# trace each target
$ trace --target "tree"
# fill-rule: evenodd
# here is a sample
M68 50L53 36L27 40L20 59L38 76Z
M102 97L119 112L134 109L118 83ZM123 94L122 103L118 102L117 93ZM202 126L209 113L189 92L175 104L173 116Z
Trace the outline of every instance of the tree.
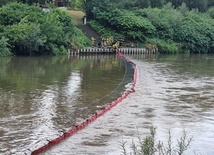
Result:
M164 0L150 0L151 6L152 7L162 8L164 4Z
M90 43L88 41L84 36L83 33L77 32L76 27L70 16L63 11L57 9L53 9L48 12L44 12L41 8L34 6L30 6L25 4L17 3L11 3L3 6L0 10L0 30L1 32L0 37L4 37L9 39L8 41L9 47L11 52L17 55L34 55L43 54L56 55L67 54L67 49L73 46L77 43L79 38L81 38L81 43L78 44L78 46L85 46Z
M207 13L213 20L214 18L214 7L212 7L208 9Z
M211 45L213 41L214 31L213 26L213 21L209 22L211 21L208 19L204 19L198 15L193 13L194 12L191 12L187 14L187 15L183 20L181 25L177 27L177 29L175 35L175 41L179 42L183 44L183 48L190 50L190 52L201 53L206 53L210 51L210 48L214 45Z
M136 4L138 6L142 8L145 8L151 6L151 4L150 0L138 0Z
M25 25L26 29L26 34L21 38L20 39L17 46L19 46L21 54L32 55L38 54L39 52L39 47L42 47L47 40L45 36L42 33L41 35L41 30L38 24L25 22L25 23L22 24Z

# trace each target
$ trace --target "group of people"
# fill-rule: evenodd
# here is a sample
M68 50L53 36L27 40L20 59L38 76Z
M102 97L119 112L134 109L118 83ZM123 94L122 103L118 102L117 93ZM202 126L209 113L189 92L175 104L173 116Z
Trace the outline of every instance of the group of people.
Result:
M99 44L97 46L100 48L109 48L118 49L121 45L121 41L120 41L113 37L105 38L101 36L98 41L97 43ZM95 42L96 39L93 37L91 39L92 47L96 47Z

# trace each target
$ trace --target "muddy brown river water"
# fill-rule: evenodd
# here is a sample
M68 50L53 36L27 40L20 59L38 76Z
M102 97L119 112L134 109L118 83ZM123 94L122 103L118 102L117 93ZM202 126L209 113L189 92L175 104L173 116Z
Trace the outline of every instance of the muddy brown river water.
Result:
M120 147L121 143L126 142L127 151L131 151L130 146L133 141L137 143L139 136L143 138L149 133L149 128L152 126L156 127L156 141L160 140L167 143L168 133L170 129L174 146L181 135L184 129L189 137L194 138L189 148L185 153L186 155L197 154L214 155L214 149L214 74L213 70L214 62L214 55L130 55L129 57L137 66L138 72L136 88L136 92L130 95L122 102L115 107L110 111L85 128L56 146L41 154L44 155L119 155L122 151ZM119 85L124 75L124 63L114 56L101 56L97 57L91 56L92 57L70 58L47 58L38 58L45 60L39 60L36 58L20 58L18 64L11 60L0 61L2 68L0 74L0 154L29 154L30 151L46 143L48 139L59 134L59 129L66 129L76 122L80 121L89 114L102 106L104 102L116 97L125 89L122 86L117 92L93 104L96 100L105 96Z

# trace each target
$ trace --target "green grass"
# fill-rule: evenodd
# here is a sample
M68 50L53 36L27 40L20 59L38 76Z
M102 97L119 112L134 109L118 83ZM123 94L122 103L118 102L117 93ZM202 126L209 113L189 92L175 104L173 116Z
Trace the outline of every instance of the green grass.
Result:
M77 24L82 24L82 19L85 14L83 11L78 11L70 10L66 10L66 11L72 18L75 22Z

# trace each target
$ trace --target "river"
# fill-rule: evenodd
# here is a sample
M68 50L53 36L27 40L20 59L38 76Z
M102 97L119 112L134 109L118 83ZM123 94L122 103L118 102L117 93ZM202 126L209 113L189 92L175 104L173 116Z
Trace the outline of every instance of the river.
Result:
M33 150L43 145L53 138L61 134L75 124L80 122L99 109L103 107L105 103L109 102L118 97L126 88L123 86L126 84L121 82L124 76L125 69L123 61L114 55L98 55L96 56L56 57L23 57L1 58L0 63L1 68L0 73L0 154L4 154L8 155L15 154L28 154Z
M176 145L177 140L185 129L187 136L193 138L189 148L185 153L186 155L199 154L214 155L213 145L214 141L214 74L213 70L214 62L214 55L129 55L128 57L137 65L138 75L137 77L136 92L131 94L121 103L91 124L71 137L54 147L43 153L45 155L71 155L75 154L86 155L117 155L121 154L121 144L125 142L127 150L131 151L130 146L133 140L137 144L139 135L142 138L148 135L150 126L156 127L156 141L163 141L166 145L169 129L171 133L173 145ZM46 67L41 67L38 75L36 74L31 75L32 69L24 69L31 65L24 63L24 60L20 60L23 65L18 71L12 67L17 67L17 64L9 62L3 62L10 65L10 70L4 69L1 71L0 96L1 105L0 136L1 153L11 154L27 152L26 148L32 149L39 146L47 141L51 136L56 135L60 128L67 128L74 123L79 121L107 101L109 97L93 106L87 106L87 104L108 94L120 83L124 73L124 67L122 62L116 57L106 56L96 58L92 57L74 58L67 58L63 61L60 59L52 62L46 61ZM24 82L21 74L16 75L23 70L27 70L28 74L29 82ZM47 68L52 70L49 75L52 78L44 80L42 75L47 74L48 70L44 70L50 62L52 64ZM120 90L112 98L116 97L124 88L122 86ZM90 65L100 61L98 66ZM61 72L57 77L53 76L57 72ZM35 85L31 83L33 79L37 81ZM36 71L39 67L39 62L36 66ZM11 76L5 76L9 71ZM10 82L13 77L16 82ZM64 65L57 66L57 62ZM79 67L74 67L77 62ZM64 116L69 112L69 116ZM98 74L98 78L94 79Z

